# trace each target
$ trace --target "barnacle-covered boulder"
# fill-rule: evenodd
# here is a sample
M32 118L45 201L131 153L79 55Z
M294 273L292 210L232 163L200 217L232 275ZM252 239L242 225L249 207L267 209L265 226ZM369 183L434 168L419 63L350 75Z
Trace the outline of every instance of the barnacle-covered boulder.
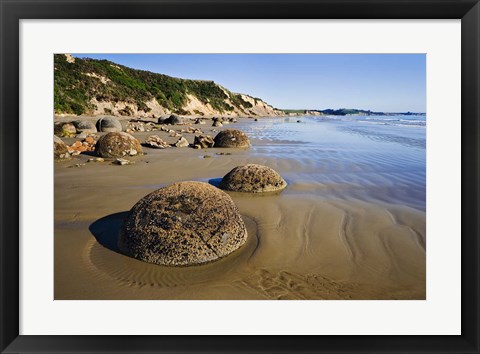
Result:
M124 254L143 261L160 265L175 266L196 265L216 260L233 252L242 246L246 242L247 236L246 228L238 209L229 195L207 183L199 182L178 182L155 191L141 199L130 211L123 224L118 244L120 249Z
M239 130L235 129L227 129L219 132L215 137L214 142L215 142L214 146L222 148L245 148L250 146L250 142L248 136L243 132Z
M287 185L284 179L274 170L266 166L255 164L246 164L248 165L238 166L233 169L226 175L223 178L219 185L221 189L231 191L252 193L273 192L283 190Z
M140 155L143 154L143 150L141 146L139 141L129 134L122 132L112 132L104 135L100 137L95 146L95 152L98 156L103 157L112 157L116 158L119 157Z

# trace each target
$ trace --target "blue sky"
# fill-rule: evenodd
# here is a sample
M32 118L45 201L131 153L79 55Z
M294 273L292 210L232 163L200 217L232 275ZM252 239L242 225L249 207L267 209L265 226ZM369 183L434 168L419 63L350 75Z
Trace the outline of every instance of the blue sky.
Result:
M130 67L187 79L195 79L212 80L235 92L245 93L263 99L277 108L300 109L355 108L391 112L426 112L426 56L422 54L74 54L75 56L109 60Z

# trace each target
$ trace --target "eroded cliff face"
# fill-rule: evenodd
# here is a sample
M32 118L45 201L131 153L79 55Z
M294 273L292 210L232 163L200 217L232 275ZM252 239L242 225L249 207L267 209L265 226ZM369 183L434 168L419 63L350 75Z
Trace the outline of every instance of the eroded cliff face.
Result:
M154 118L174 113L189 116L202 116L206 117L218 115L238 117L247 116L273 116L284 115L283 111L276 109L262 100L245 94L234 93L212 81L186 80L129 68L111 62L89 59L81 59L66 55L55 55L55 115L71 114L129 116Z
M276 109L264 102L242 94L242 98L246 101L250 102L252 106L247 108L242 106L238 107L234 107L233 111L220 111L215 109L208 103L203 103L195 96L189 94L187 103L182 108L181 115L209 117L219 115L233 117L262 116L277 116L284 115L284 112ZM96 116L97 115L130 116L152 118L156 118L174 113L178 113L162 106L158 102L155 98L145 103L149 110L138 109L138 106L134 103L122 101L98 101L95 97L90 100L92 108L87 114ZM231 104L230 100L226 99L225 102Z

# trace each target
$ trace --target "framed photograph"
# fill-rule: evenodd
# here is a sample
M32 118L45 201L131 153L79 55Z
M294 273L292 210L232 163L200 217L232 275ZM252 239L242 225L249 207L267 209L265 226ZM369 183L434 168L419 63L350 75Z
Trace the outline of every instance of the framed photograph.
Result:
M363 1L191 1L22 1L0 0L2 21L1 56L2 207L1 216L1 353L42 352L157 352L161 353L232 352L348 352L479 352L478 301L478 181L480 5L477 0Z

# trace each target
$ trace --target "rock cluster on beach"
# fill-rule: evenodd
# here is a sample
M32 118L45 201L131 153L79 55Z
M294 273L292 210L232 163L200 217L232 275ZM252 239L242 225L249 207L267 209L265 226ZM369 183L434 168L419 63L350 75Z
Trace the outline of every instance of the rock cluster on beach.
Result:
M286 188L286 182L278 173L266 166L250 164L234 168L222 180L218 188L207 183L195 182L181 182L159 189L140 200L131 210L123 225L119 242L119 248L124 254L146 262L170 266L196 265L216 260L229 254L241 247L246 242L247 234L244 223L237 207L229 195L221 190L238 192L257 193L278 191ZM224 148L246 148L250 146L249 137L239 129L227 129L219 131L214 138L203 131L214 133L215 129L202 129L191 127L195 123L203 122L209 118L186 121L173 114L161 124L141 120L124 121L123 126L127 132L122 131L122 125L118 119L105 117L96 121L77 121L55 125L55 129L66 138L81 138L67 145L58 136L54 137L54 155L56 160L67 159L84 152L94 152L96 157L83 161L91 164L77 163L67 167L80 167L105 162L106 157L110 159L111 164L120 166L136 164L129 157L144 154L139 140L129 133L158 130L160 135L147 135L142 145L153 149L160 149L190 147L195 149ZM212 158L216 155L231 155L231 152L218 152L202 155L204 159ZM229 118L216 118L214 122L230 122ZM185 127L174 127L183 123Z
M100 137L96 144L95 148L95 152L98 156L103 157L113 157L113 158L129 156L142 155L143 151L139 141L131 135L124 132L112 132L104 135Z
M216 260L229 254L236 250L246 242L247 236L246 228L238 209L228 194L206 183L200 182L179 182L157 190L143 198L131 209L122 227L118 245L120 250L127 255L146 262L162 265L173 266L184 266L200 264Z
M68 146L67 145L68 151L72 156L78 155L83 152L91 152L95 150L96 140L91 136L87 136L87 137L81 140L82 141L79 140L75 141L72 145Z
M222 189L230 191L253 193L271 192L283 190L287 185L284 179L274 170L266 166L255 164L246 164L248 165L238 166L231 170L228 174L224 176L219 186Z

